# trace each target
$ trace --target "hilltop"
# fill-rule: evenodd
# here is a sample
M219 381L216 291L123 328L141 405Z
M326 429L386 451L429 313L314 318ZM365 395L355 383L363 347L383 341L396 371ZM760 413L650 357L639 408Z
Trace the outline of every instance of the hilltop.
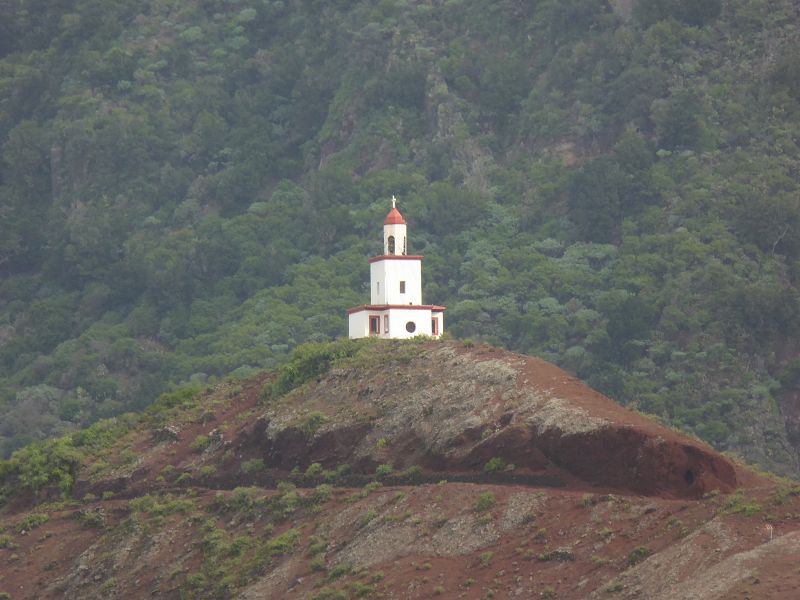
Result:
M166 393L143 414L120 417L42 445L25 449L0 466L4 502L0 512L0 589L14 598L352 598L505 597L694 599L785 598L800 589L800 576L792 560L800 548L800 486L767 478L720 455L706 445L622 407L545 361L467 342L347 340L301 347L283 368L250 379Z

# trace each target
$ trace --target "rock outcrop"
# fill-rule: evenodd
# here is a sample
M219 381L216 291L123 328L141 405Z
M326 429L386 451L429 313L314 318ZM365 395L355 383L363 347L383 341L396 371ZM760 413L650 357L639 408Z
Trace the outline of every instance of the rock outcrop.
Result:
M285 470L318 462L325 466L346 463L363 472L372 472L378 464L391 463L397 470L417 466L430 471L480 472L493 457L513 466L512 473L520 477L546 477L566 483L577 479L589 486L603 486L620 491L675 497L698 497L711 490L731 491L738 484L732 463L703 444L627 410L545 361L488 348L468 349L454 345L437 343L421 347L413 358L404 355L394 360L391 346L377 350L371 364L334 369L318 381L299 388L267 409L253 428L232 443L269 464Z

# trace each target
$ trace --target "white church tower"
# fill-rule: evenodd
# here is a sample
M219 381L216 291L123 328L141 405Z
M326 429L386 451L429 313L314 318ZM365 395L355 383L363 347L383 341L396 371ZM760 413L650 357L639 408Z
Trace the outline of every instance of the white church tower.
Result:
M422 304L421 285L421 271L422 255L407 255L407 224L396 207L396 200L393 196L391 209L384 222L384 240L383 255L370 258L370 283L371 295L370 304L354 307L348 310L349 318L349 338L373 337L403 339L424 335L438 338L443 332L443 314L446 307Z

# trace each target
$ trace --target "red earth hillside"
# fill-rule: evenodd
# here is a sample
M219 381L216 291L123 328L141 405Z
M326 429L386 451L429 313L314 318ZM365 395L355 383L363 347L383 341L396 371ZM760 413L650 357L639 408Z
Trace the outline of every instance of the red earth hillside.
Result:
M613 402L550 363L488 347L476 349L441 343L416 348L414 356L393 362L393 353L403 358L404 346L391 346L375 351L382 357L331 372L268 407L253 427L231 440L235 449L248 455L265 457L268 463L288 470L317 461L324 466L347 463L366 473L390 459L396 468L419 466L428 471L482 472L486 462L495 457L515 467L507 473L518 477L545 477L569 486L605 488L666 497L699 497L711 490L729 491L737 488L737 475L730 461L702 443L660 425ZM308 415L318 415L321 422L310 437L304 429Z
M275 375L219 385L198 394L175 394L162 398L147 414L102 424L91 448L73 442L75 484L67 497L59 497L55 484L32 495L12 468L0 471L7 501L0 509L0 590L14 599L179 598L302 598L312 600L370 598L627 598L712 600L800 598L800 573L792 559L800 550L800 485L768 479L734 464L705 445L625 409L544 361L485 347L445 342L372 344L286 394L261 395L263 386L274 391Z

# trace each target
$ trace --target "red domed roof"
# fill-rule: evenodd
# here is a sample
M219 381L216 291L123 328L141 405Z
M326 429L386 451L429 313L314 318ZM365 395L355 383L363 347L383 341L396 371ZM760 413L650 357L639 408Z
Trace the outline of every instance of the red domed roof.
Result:
M384 225L396 225L401 224L405 225L406 222L398 210L394 206L388 214L384 222Z

